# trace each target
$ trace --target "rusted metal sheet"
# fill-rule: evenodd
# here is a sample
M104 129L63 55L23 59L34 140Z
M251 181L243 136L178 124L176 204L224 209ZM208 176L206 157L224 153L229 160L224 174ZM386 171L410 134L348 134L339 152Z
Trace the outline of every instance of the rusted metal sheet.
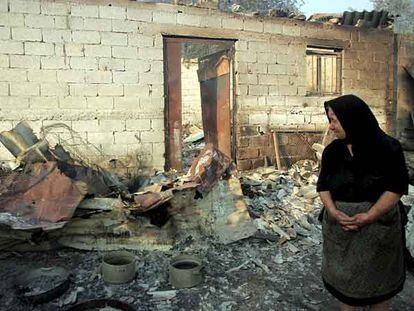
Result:
M167 130L166 139L166 169L175 169L180 172L182 168L182 150L181 146L182 126L181 103L181 42L168 38L164 38L164 54L166 58L165 67L165 84L167 97L166 110L166 132Z
M57 222L67 220L71 218L76 208L83 198L85 194L76 185L73 181L62 173L59 169L56 162L34 163L25 174L17 173L11 175L4 181L0 187L0 211L10 212L34 223L41 221Z
M141 212L145 212L155 208L168 201L174 196L172 190L165 190L167 191L159 192L151 192L143 194L137 195L134 198L136 205L133 209Z
M198 75L200 83L203 129L205 134L206 142L211 143L222 152L231 158L231 120L230 97L230 59L228 56L229 51L225 50L208 56L199 60L199 66Z
M196 188L201 192L206 192L210 191L213 187L220 179L226 170L231 166L232 160L219 150L214 147L210 142L204 148L199 155L193 162L189 172L193 181L201 184Z

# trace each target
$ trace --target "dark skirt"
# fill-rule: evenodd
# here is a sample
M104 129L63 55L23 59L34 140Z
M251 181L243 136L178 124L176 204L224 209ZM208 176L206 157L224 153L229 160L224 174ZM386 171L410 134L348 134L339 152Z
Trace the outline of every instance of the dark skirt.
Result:
M399 209L395 207L372 224L366 226L357 231L345 232L337 222L324 212L322 224L323 230L323 248L322 275L325 286L330 293L342 302L354 306L361 306L375 304L388 300L402 290L405 279L405 270L403 254L402 229ZM353 203L336 201L336 208L350 216L368 211L373 204L369 202Z

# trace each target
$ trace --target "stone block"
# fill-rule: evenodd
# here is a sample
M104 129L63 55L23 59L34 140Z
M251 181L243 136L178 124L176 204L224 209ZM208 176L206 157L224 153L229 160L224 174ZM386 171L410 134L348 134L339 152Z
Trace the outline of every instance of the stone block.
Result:
M137 97L115 97L114 100L114 109L132 110L136 110L139 109L139 98Z
M11 0L13 1L9 1L9 8L10 12L15 13L23 13L40 14L40 3L38 2L19 0Z
M94 44L96 44L100 43L100 36L99 32L93 31L73 31L72 34L72 39L74 43Z
M235 60L237 61L254 63L257 62L257 54L256 52L248 51L236 51Z
M268 86L264 85L249 85L248 88L248 94L251 96L267 96L268 94Z
M54 50L54 45L51 43L30 42L25 42L24 45L25 54L28 55L34 55L49 56L54 55L55 49Z
M97 120L78 120L76 121L72 121L72 129L77 132L99 132L99 121Z
M102 85L98 85L98 95L101 96L124 96L123 85L104 84L100 84Z
M250 160L245 160L237 159L237 169L241 171L243 171L252 169L252 161Z
M220 16L216 16L212 15L213 16L203 16L203 18L201 20L201 27L214 28L222 28L222 19Z
M298 91L296 86L292 86L288 85L289 86L280 85L279 88L280 95L285 95L290 96L297 95L297 91Z
M3 54L24 54L23 42L8 41L0 40L0 53Z
M138 60L126 59L125 62L125 69L126 71L130 71L141 72L141 73L150 71L151 65L151 63L147 61L143 60Z
M11 82L22 82L27 81L27 74L26 70L18 69L12 69L7 68L3 69L0 69L0 81Z
M112 47L112 57L116 58L127 59L136 59L138 56L138 51L136 47L128 47L114 46L116 47Z
M128 34L128 44L129 46L146 47L153 47L154 45L154 38L150 36L146 36L141 34L131 33L132 34Z
M128 42L127 37L128 39L127 34L121 33L119 33L105 32L101 34L102 45L115 46L126 46Z
M98 84L107 83L112 83L112 73L109 71L93 71L91 72L87 72L86 75L86 82L89 83L100 83Z
M165 130L165 120L163 119L151 119L151 130L159 131L160 130Z
M267 74L268 70L267 68L267 64L255 63L248 63L248 72L251 74Z
M152 11L150 10L146 10L131 8L127 8L127 19L130 20L146 22L151 22L152 20Z
M140 59L159 60L163 60L163 49L159 48L152 48L140 47L139 50L138 54Z
M40 56L36 56L18 55L10 55L10 68L19 68L36 69L40 69Z
M143 72L145 73L140 73L139 78L140 84L144 85L149 84L155 85L159 84L163 84L163 80L164 78L162 74L163 73L159 73Z
M106 58L106 57L110 58L111 56L111 48L110 46L98 45L84 45L84 53L86 57L102 57ZM101 61L100 58L99 61Z
M222 21L222 28L227 29L238 30L242 30L243 28L243 20L240 18L223 18Z
M65 16L69 14L70 12L70 5L67 3L58 3L42 2L41 5L41 13L45 15L61 15Z
M40 92L41 96L68 96L69 94L69 88L67 84L49 83L42 83L40 86Z
M127 20L113 20L112 23L112 31L117 32L122 32L126 33L137 32L139 29L139 23L135 21Z
M25 26L31 28L54 28L55 23L54 22L54 18L51 16L28 14L29 15L25 15Z
M177 22L177 13L168 12L160 11L153 11L153 22L157 24L171 24L175 25Z
M40 94L40 89L39 84L30 82L23 82L15 83L17 82L14 82L10 83L10 95L13 96L39 96Z
M259 149L257 148L252 148L246 147L248 148L239 148L237 151L237 159L242 159L242 160L246 159L250 159L257 158L259 155Z
M111 20L107 19L87 18L85 18L83 24L84 25L83 28L84 30L93 31L111 31L112 29Z
M54 19L54 28L57 29L68 29L68 24L69 26L68 20L68 16L55 16Z
M122 7L110 6L99 6L99 17L102 18L115 19L119 19L123 20L126 19L126 8Z
M287 25L283 25L283 33L284 35L297 37L300 36L300 27Z
M83 30L84 28L84 18L80 17L76 17L71 15L71 16L68 17L68 23L69 27L68 28L73 31L76 30Z
M40 29L22 28L12 28L12 36L13 40L22 41L42 41L42 36L41 31Z
M147 99L150 95L149 91L149 87L138 84L126 84L128 85L124 85L124 93L126 97L135 97L133 96L140 97L147 97Z
M0 12L8 12L8 0L0 0ZM0 124L0 129L1 127L1 122Z
M97 70L98 68L98 59L93 57L71 57L70 60L70 67L71 69L90 70Z
M265 23L264 21L264 31L265 33L278 34L282 34L283 32L283 25L275 23L275 22L266 21Z
M264 134L266 135L262 135L252 136L249 138L249 146L252 147L264 147L269 146L270 142L270 135Z
M136 72L128 72L130 71L120 72L114 71L113 74L113 82L119 84L134 84L138 83L138 73Z
M9 86L8 82L0 82L0 96L8 96L9 94Z
M63 97L59 98L59 108L62 109L84 109L86 106L86 98L84 97L66 96L68 97Z
M63 43L70 42L72 34L70 30L65 30L61 29L57 30L56 29L48 30L50 29L45 29L41 32L43 32L43 41L47 43Z
M126 130L129 131L149 131L151 128L150 123L150 119L132 119L134 120L129 119L131 120L126 120Z
M69 68L69 65L65 57L50 57L44 56L46 57L41 57L41 68L44 69L65 69Z
M139 132L133 131L126 131L122 132L115 132L115 136L114 134L115 140L115 144L129 144L140 143L141 141L139 134Z
M85 81L85 75L84 71L78 70L62 70L57 72L57 81L60 82L67 82L80 83Z
M14 96L8 96L4 97L0 97L0 101L2 109L14 109L12 110L21 109L28 109L29 107L29 99L28 97Z
M87 132L87 142L93 145L115 144L114 133L110 131L103 131L101 132L96 133L92 132Z
M261 85L278 85L278 79L274 75L260 74L258 76L258 84Z
M84 56L91 56L89 55L85 55L84 52L84 46L85 45L81 44L65 43L64 48L64 49L66 56L79 56L77 57ZM100 56L98 55L97 55L98 57ZM85 48L86 50L86 45ZM62 56L64 56L63 54Z
M239 74L235 76L239 84L246 84L253 85L258 84L258 75L256 74Z
M141 140L144 144L146 142L159 143L163 143L165 139L165 136L164 131L145 131L141 132Z
M38 82L43 83L47 82L56 83L57 79L57 74L56 70L28 70L27 73L29 82Z

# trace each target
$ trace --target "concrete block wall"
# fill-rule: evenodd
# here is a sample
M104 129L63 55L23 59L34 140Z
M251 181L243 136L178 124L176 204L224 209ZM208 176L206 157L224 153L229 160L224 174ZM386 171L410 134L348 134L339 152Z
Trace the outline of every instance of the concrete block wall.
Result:
M196 59L183 62L181 68L182 90L182 123L185 124L189 123L197 125L202 126L201 99L200 86L197 73L198 67L198 63Z
M20 120L28 120L37 133L42 126L55 122L63 122L79 133L91 146L95 146L108 158L124 158L130 165L139 164L162 168L165 162L164 131L163 43L162 34L184 36L235 40L235 104L237 108L236 128L237 148L242 148L241 142L250 136L242 136L242 127L257 127L264 132L274 129L289 131L321 132L327 126L322 104L327 98L306 96L306 72L305 51L308 44L334 45L339 42L344 48L344 93L352 91L367 100L375 109L379 116L386 115L389 79L384 79L390 59L389 32L374 30L370 33L353 28L312 24L281 18L256 18L223 13L208 9L120 0L65 0L0 0L0 130L8 130ZM0 160L11 156L0 146ZM375 77L368 74L375 69ZM258 160L263 157L259 150ZM368 77L373 81L363 82ZM347 59L352 62L348 67Z

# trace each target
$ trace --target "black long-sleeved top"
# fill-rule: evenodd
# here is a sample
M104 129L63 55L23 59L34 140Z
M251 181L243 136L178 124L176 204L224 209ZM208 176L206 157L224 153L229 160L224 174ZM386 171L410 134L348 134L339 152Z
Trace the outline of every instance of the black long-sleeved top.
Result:
M403 152L400 144L396 139L384 134L378 143L373 147L365 146L361 149L353 145L353 157L350 153L344 140L337 139L325 148L322 157L321 169L317 184L317 192L330 191L333 201L360 202L365 201L376 202L382 194L386 191L402 194L408 194L408 175Z

